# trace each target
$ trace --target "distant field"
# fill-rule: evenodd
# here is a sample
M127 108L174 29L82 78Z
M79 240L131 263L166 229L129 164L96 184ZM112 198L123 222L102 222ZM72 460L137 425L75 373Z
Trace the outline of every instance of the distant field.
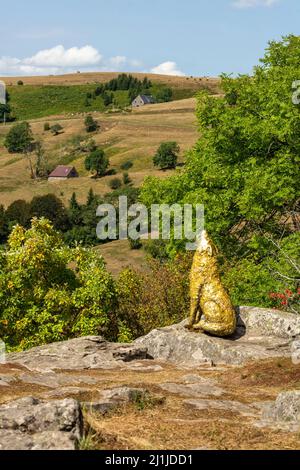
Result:
M22 80L25 85L76 85L87 84L104 83L118 76L120 72L94 72L92 73L81 73L56 76L15 77L0 77L7 85L17 85L18 81ZM134 73L130 73L135 77L142 79L146 76L154 82L166 84L166 85L177 88L187 88L195 90L199 88L199 84L209 87L214 92L218 93L220 81L218 78L198 77L190 77L170 76L154 74Z
M130 267L136 270L141 272L147 270L147 255L144 249L135 250L131 250L129 244L128 240L118 240L97 246L96 249L98 253L102 255L107 265L107 269L116 277L123 269Z
M173 172L168 171L164 172L154 168L152 159L157 148L162 141L176 140L179 144L181 149L180 161L184 162L184 153L193 146L198 137L195 113L196 100L192 98L173 102L145 106L130 113L106 114L97 112L93 114L101 126L101 131L92 136L98 145L104 148L110 159L111 167L116 170L118 178L122 176L121 164L128 160L132 160L133 166L129 171L130 176L136 186L141 185L146 175L154 175L164 178ZM80 178L53 183L46 181L32 181L29 176L28 163L22 156L15 154L9 154L3 146L4 138L12 124L4 126L0 124L0 204L7 206L15 200L20 199L31 200L33 196L50 193L54 193L67 204L73 192L77 194L79 201L84 202L91 187L99 195L110 193L109 181L115 176L109 176L96 180L92 179L84 168L84 154L78 155L74 158L71 151L77 136L87 136L84 126L85 114L73 116L61 114L57 116L41 118L30 121L35 138L43 142L50 165L54 167L58 164L73 164L79 172ZM52 124L58 122L63 126L64 132L55 138L50 132L44 132L44 122Z

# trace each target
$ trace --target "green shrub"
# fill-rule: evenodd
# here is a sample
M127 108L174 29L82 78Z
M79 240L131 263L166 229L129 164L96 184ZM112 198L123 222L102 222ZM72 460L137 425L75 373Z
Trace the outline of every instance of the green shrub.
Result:
M132 168L133 164L134 163L130 160L128 160L121 164L121 169L124 170L128 170Z
M132 182L131 178L130 178L128 173L126 172L124 173L123 174L123 184L126 185L130 185Z
M120 178L113 178L109 183L109 185L112 190L116 190L120 188L121 188L122 184L122 180L121 182Z
M129 239L130 248L133 250L137 250L141 249L143 245L142 244L141 240L139 239L135 240L130 238Z
M149 269L145 272L141 274L131 269L125 269L119 276L117 283L117 291L119 303L118 312L118 318L131 332L132 337L136 338L147 333L156 328L165 326L180 322L188 316L189 306L189 272L191 261L189 256L184 256L165 263L161 263L155 260L149 261Z
M102 335L109 340L116 340L118 336L118 321L116 317L116 297L114 281L106 270L104 261L95 251L78 247L71 249L64 245L61 237L46 219L33 219L31 228L27 230L18 225L9 236L7 251L0 252L0 336L10 350L21 350L42 344L80 336L93 335ZM76 272L71 269L70 265L76 266Z
M56 124L52 126L51 127L50 129L53 135L56 136L62 133L63 129L63 128L60 124Z

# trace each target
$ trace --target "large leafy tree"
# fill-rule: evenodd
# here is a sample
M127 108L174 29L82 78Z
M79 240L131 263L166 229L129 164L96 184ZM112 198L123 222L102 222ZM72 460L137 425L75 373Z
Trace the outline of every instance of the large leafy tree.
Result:
M180 150L180 146L175 142L172 141L168 142L162 142L159 147L153 159L154 165L162 169L172 169L176 168L178 157Z
M170 203L201 203L205 205L206 227L227 256L235 260L251 256L251 262L259 266L262 259L269 256L274 247L274 241L283 239L299 228L300 166L300 106L293 103L293 83L300 78L300 36L288 36L277 42L273 41L269 43L265 56L254 70L252 75L242 75L237 78L222 76L223 97L219 98L211 97L204 93L198 95L197 115L200 137L197 143L187 156L186 166L182 172L164 181L151 178L147 180L142 191L142 200L148 204L165 202Z
M6 137L4 144L10 153L27 153L32 149L33 137L32 131L29 122L22 122L17 124L16 124L11 128Z
M198 97L197 114L201 136L197 144L188 155L186 166L182 173L166 181L147 179L142 192L142 198L147 202L179 202L204 203L206 210L206 221L208 228L220 241L233 230L256 226L266 230L272 221L274 227L282 222L281 216L289 214L295 221L295 215L299 208L298 204L300 189L300 107L292 103L292 84L300 75L299 55L300 51L300 37L290 36L279 42L271 42L260 65L254 69L253 76L244 75L237 78L222 76L223 98L211 97L202 93Z
M64 232L69 229L70 223L67 212L61 200L53 194L48 194L41 196L35 196L32 200L30 204L30 216L39 218L44 217L51 221L56 229Z
M104 175L109 165L109 160L105 153L102 149L97 149L89 154L86 158L85 162L85 166L88 171L96 172L95 173L95 177L99 177Z

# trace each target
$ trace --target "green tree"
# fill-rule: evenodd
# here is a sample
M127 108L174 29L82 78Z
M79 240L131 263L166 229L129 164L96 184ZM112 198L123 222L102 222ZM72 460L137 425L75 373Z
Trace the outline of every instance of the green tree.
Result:
M106 172L109 166L109 160L105 153L102 149L97 149L89 154L86 158L85 161L85 166L86 170L90 171L95 172L95 176L98 177L105 175Z
M86 206L87 205L88 207L94 205L96 198L96 197L92 188L91 187L88 193Z
M82 213L82 208L78 202L77 200L76 193L74 192L71 197L70 201L69 202L68 214L71 225L74 226L74 225L78 226L82 225L83 216Z
M11 227L18 224L24 227L24 228L28 228L30 224L30 216L31 218L30 209L30 204L24 200L17 200L15 201L9 205L6 211L6 217L10 227Z
M180 150L179 145L175 142L163 142L160 146L155 155L153 161L154 165L162 169L172 169L176 168L178 157Z
M30 213L31 217L35 217L40 218L44 217L51 221L55 228L63 232L67 230L70 226L70 224L67 212L61 200L53 194L49 194L42 196L37 196L33 198L30 204Z
M294 78L300 76L299 56L300 52L300 36L288 36L279 41L270 42L265 55L251 76L245 75L235 78L222 76L223 98L213 98L204 93L198 94L197 116L201 138L187 156L187 162L182 172L165 181L149 178L142 190L142 200L147 203L201 203L205 205L206 227L227 260L223 269L234 268L244 259L258 268L249 269L252 274L259 271L261 276L268 272L269 279L274 276L271 267L273 260L279 256L279 249L275 249L270 239L277 243L299 228L300 166L300 118L299 105L294 104L292 98ZM260 280L252 276L252 297L259 303L255 291ZM265 297L259 296L264 303L270 284L268 280L265 284ZM283 289L286 282L277 274ZM264 260L263 272L259 268Z
M105 91L102 95L104 106L107 107L113 103L113 97L114 97L113 93L108 93Z
M160 103L165 102L169 102L171 101L173 96L173 92L171 88L167 87L159 87L155 94L156 101Z
M88 115L85 120L85 127L87 132L89 133L97 131L99 128L98 122L90 115Z
M14 125L10 130L7 135L4 144L7 149L10 153L27 153L32 150L33 140L33 136L31 128L28 122L23 122Z
M46 155L45 150L41 141L37 141L35 145L35 153L36 157L34 167L34 173L36 178L44 178L48 176L48 161Z

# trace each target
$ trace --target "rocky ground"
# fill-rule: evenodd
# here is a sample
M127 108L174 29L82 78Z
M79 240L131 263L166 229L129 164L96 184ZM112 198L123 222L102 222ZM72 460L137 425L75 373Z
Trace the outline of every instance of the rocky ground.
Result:
M222 339L187 331L184 323L155 331L129 345L111 344L98 337L82 338L36 348L27 352L8 355L6 363L0 365L0 449L245 449L300 449L300 364L298 360L297 339L300 335L300 317L286 313L254 308L240 308L238 331L233 338Z

